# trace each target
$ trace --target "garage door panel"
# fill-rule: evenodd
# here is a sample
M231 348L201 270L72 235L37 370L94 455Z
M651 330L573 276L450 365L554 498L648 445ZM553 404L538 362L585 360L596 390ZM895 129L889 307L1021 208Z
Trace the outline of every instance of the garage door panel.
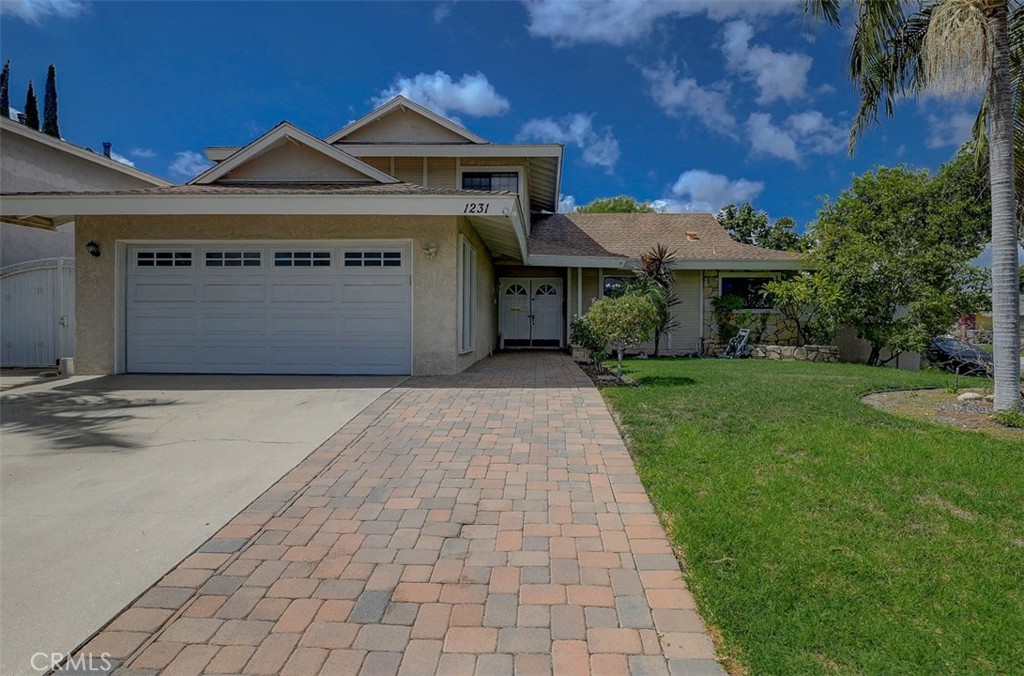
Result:
M133 317L129 325L129 330L139 337L150 336L160 337L166 335L185 335L192 336L196 335L197 319L192 315L182 316L159 314L147 314L139 313Z
M249 283L227 282L209 282L202 285L201 299L205 301L238 303L243 302L264 302L266 298L266 291L264 283L260 282Z
M334 303L336 294L334 281L314 283L294 282L287 283L275 282L271 293L272 301L285 303L300 302L308 303L312 302L327 303Z
M176 282L147 282L139 283L132 288L132 299L136 302L194 302L196 298L195 284L190 282Z
M265 319L262 314L245 316L241 315L215 316L206 315L202 319L202 327L204 336L212 336L221 335L235 338L242 334L254 337L262 337L265 333Z
M336 319L330 315L324 316L322 311L315 315L305 316L300 315L284 316L275 316L271 318L271 335L275 337L293 335L318 336L333 336L336 330Z
M252 265L209 265L205 255L195 266L128 266L126 281L126 326L127 366L130 371L197 373L272 373L407 374L411 372L411 288L408 264L410 257L408 245L389 245L387 251L401 251L401 267L343 266L343 252L354 250L352 243L331 245L294 243L246 246ZM330 266L272 265L277 251L299 251L330 251ZM238 247L205 243L184 243L164 246L166 250L227 251ZM139 260L138 251L160 249L153 246L129 246L129 262ZM264 264L258 265L257 252Z

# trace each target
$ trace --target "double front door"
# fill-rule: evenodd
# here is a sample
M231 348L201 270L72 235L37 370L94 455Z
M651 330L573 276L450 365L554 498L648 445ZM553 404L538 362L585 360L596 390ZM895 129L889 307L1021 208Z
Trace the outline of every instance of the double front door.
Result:
M562 280L557 278L505 278L500 281L500 329L503 347L560 347L562 343L562 328L563 306Z

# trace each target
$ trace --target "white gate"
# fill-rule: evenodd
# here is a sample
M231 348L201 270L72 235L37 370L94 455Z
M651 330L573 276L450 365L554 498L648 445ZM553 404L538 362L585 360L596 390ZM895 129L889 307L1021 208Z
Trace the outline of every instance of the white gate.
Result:
M11 265L0 270L0 363L4 367L41 367L54 366L61 357L73 357L75 353L75 263L73 258L50 258Z

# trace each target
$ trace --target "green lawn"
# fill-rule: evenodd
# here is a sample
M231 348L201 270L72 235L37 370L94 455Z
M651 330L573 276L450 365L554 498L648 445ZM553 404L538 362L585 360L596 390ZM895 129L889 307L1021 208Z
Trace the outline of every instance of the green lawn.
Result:
M722 634L724 653L754 674L841 673L1021 673L1024 669L1024 443L897 417L859 403L858 396L877 389L946 385L949 378L939 373L911 373L860 366L757 361L695 360L637 360L627 362L627 373L641 382L642 388L610 388L603 391L627 432L641 478L685 558L687 576L706 620Z

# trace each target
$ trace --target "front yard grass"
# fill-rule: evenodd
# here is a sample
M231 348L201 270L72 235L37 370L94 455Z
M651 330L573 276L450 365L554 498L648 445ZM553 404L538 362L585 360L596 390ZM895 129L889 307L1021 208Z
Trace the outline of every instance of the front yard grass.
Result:
M948 385L948 377L939 373L911 373L856 365L724 360L631 360L625 372L642 386L603 389L628 438L640 476L685 560L685 573L706 620L721 637L720 649L733 673L774 674L823 673L1020 673L1024 668L1024 443L898 417L862 404L859 397L873 390ZM969 378L964 386L980 386L984 381Z

